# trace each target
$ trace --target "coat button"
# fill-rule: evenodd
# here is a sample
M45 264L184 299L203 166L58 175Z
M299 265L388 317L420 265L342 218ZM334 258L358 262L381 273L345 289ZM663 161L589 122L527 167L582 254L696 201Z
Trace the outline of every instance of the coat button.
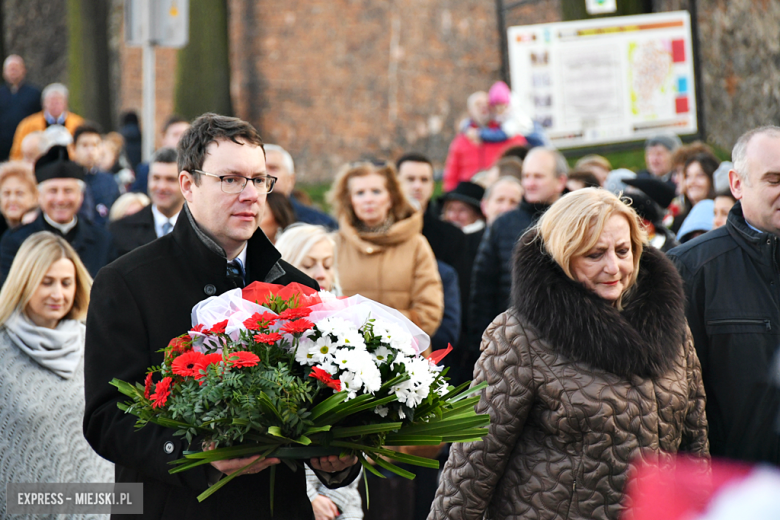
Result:
M164 445L164 449L165 453L169 455L173 453L174 451L174 446L173 442L169 441L167 441Z
M204 293L208 296L212 296L216 294L216 288L215 286L211 284L207 284L204 288Z

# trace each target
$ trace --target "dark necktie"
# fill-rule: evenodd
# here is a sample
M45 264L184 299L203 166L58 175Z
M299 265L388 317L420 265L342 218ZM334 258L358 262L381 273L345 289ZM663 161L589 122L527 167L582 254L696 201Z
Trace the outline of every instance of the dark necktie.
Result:
M237 258L227 263L227 277L234 280L236 284L240 287L245 287L245 274L244 267L241 261Z

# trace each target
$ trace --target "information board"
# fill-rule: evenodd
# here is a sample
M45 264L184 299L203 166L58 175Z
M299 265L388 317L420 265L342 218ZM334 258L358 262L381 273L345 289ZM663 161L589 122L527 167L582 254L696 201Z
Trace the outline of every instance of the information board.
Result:
M554 145L563 148L639 140L660 132L671 132L682 135L697 133L697 127L693 61L689 13L685 11L512 27L508 29L509 56L514 108L542 124Z

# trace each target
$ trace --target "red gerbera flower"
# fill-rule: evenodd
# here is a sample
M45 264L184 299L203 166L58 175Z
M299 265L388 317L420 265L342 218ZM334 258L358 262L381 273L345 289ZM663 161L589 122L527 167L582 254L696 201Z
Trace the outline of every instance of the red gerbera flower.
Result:
M228 364L234 367L239 368L256 366L259 362L260 358L252 352L244 351L232 352L234 353L229 354Z
M145 379L144 386L145 387L144 394L144 398L149 399L151 394L152 386L152 381L153 373L151 372L149 373L148 373Z
M310 308L302 307L297 308L292 308L284 310L279 316L280 319L288 320L305 317L309 316L312 312Z
M210 328L206 332L214 334L221 333L225 333L226 328L228 321L229 320L224 320L224 321L217 323Z
M317 379L336 391L337 392L341 392L341 384L340 380L332 378L330 374L326 371L318 367L314 367L309 376Z
M191 329L190 328L190 332L203 332L205 327L205 325L203 324L198 324Z
M158 383L155 388L155 392L149 397L153 400L152 407L155 408L161 407L165 405L170 394L170 387L173 381L171 377L165 377Z
M243 322L244 327L250 330L258 330L266 328L275 322L278 318L277 316L268 312L261 313L254 313L253 316Z
M222 353L212 353L204 355L203 356L200 361L198 361L194 368L195 373L194 375L196 379L198 379L201 385L203 384L203 380L205 377L201 372L207 371L208 367L213 364L219 364L223 359Z
M292 334L300 334L310 329L315 325L311 321L304 319L297 319L299 320L286 322L281 331Z
M198 376L198 371L197 366L205 357L203 353L192 350L185 353L176 358L171 364L171 368L174 374L186 377L189 376Z
M263 333L254 335L254 340L259 343L264 343L269 345L273 345L277 341L282 340L282 335L278 333L272 333L264 334Z

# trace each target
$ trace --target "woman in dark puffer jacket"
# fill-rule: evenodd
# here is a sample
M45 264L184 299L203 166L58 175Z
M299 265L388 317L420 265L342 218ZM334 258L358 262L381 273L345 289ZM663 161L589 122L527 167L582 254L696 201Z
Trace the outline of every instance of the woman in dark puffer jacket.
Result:
M700 366L684 316L685 301L681 281L674 267L661 252L645 245L645 236L635 212L608 191L592 188L569 193L553 205L536 226L521 239L515 253L512 308L497 317L484 333L480 358L475 368L475 383L488 381L476 411L492 416L488 435L480 442L453 445L429 519L618 519L626 505L623 493L631 465L639 461L664 462L680 450L699 456L704 471L708 464L707 422Z

